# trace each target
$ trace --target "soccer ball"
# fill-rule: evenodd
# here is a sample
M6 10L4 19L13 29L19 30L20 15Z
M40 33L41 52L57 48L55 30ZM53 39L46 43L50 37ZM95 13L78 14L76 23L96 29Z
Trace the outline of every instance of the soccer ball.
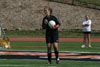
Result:
M52 28L56 25L55 21L51 20L51 22L50 20L48 24L50 28Z
M5 48L8 48L8 45L6 45Z

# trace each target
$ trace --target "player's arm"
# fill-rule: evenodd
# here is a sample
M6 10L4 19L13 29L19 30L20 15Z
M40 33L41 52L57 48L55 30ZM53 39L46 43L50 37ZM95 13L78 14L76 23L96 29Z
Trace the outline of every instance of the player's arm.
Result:
M86 26L90 26L91 24L91 20L89 20L87 24L83 24L84 28Z
M61 24L57 18L55 16L54 19L55 23L56 21L56 25L52 28L55 29L59 28L59 27Z
M56 25L52 28L55 29L59 28L59 25Z
M82 26L86 27L84 26L89 26L89 24L85 24Z
M90 25L83 22L82 26L85 27L85 26L89 26Z
M43 18L42 23L42 29L46 29L45 20L45 18Z

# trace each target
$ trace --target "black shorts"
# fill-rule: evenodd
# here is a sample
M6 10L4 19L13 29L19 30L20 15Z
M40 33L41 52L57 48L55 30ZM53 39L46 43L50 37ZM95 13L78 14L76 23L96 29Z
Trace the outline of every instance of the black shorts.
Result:
M91 34L91 32L82 32L85 34Z
M57 42L58 43L59 42L58 37L58 33L53 34L49 33L47 34L46 35L46 43L52 43Z

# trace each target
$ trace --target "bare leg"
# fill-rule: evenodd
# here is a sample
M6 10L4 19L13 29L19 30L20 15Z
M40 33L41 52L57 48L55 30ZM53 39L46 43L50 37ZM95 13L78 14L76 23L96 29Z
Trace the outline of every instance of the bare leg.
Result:
M86 42L87 34L84 34L83 43L83 45L86 45Z
M92 44L90 42L90 34L88 34L88 45Z
M86 39L87 35L85 34L84 33L83 44L84 46L86 43Z
M88 46L91 47L91 45L90 34L87 35L88 42Z
M55 42L54 45L54 50L57 51L58 51L58 43Z
M88 35L84 33L83 36L83 46L82 44L81 48L85 48L86 42L86 38L87 36L85 35Z

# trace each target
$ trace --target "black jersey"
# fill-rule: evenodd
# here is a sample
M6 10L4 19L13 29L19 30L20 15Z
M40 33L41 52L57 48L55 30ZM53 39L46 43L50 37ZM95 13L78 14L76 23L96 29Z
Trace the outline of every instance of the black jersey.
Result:
M49 19L46 15L43 19L42 24L42 28L45 29L46 29L46 33L49 33L58 32L58 29L52 29L48 26L48 22L52 20L55 21L56 25L59 25L60 27L60 22L59 21L55 16L51 15L50 15Z

